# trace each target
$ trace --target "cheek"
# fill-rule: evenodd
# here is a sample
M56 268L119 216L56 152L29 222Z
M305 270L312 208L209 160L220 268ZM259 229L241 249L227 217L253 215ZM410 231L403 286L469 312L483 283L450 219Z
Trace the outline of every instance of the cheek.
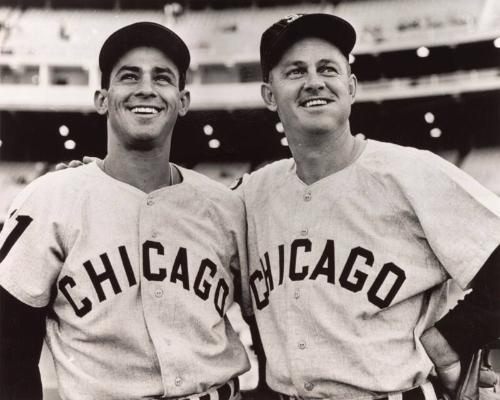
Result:
M179 93L172 92L168 91L161 93L162 98L165 103L170 105L170 107L175 107L176 109L180 108L180 97Z
M107 101L107 105L108 111L110 110L117 111L119 108L119 103L118 98L115 93L112 95L108 96Z
M288 89L289 90L283 90L279 92L275 93L274 98L278 108L285 109L291 109L295 103L297 96L297 91L292 90Z

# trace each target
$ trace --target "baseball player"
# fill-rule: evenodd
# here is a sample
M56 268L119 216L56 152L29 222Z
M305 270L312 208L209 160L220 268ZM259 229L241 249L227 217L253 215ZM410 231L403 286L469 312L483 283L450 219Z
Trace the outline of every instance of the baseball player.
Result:
M9 217L0 235L0 398L5 399L41 399L40 377L37 366L44 334L54 359L61 399L159 399L236 400L240 398L237 377L250 368L243 346L226 318L226 312L233 302L235 291L233 276L246 256L244 209L240 198L220 184L169 162L171 136L177 117L185 115L189 106L189 92L183 87L191 56L185 44L174 32L161 25L144 22L127 26L113 33L100 49L99 63L102 74L102 88L94 94L97 113L107 115L108 153L102 162L47 174L30 184L13 203Z
M294 159L276 161L245 177L238 189L245 202L248 223L249 291L251 298L244 310L254 313L267 359L267 384L284 399L373 399L434 400L441 395L441 387L430 382L430 376L435 369L446 390L454 392L460 372L460 358L465 359L478 347L500 336L500 199L455 167L429 152L372 140L362 140L352 135L349 126L351 106L355 99L357 83L348 63L348 56L355 43L356 32L346 20L327 14L292 15L277 22L263 33L260 46L263 75L262 96L267 108L279 114ZM472 292L450 312L446 309L448 285L451 281Z

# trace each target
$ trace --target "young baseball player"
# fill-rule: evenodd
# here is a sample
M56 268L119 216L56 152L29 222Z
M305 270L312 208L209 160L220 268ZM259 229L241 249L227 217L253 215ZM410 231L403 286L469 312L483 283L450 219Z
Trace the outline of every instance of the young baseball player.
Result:
M0 399L41 399L40 377L37 366L44 334L54 359L61 399L161 399L239 400L238 376L249 369L249 363L243 346L226 318L236 290L232 275L246 258L244 208L240 198L220 184L169 162L172 131L178 117L187 114L190 93L183 87L191 56L184 42L173 32L161 25L144 22L127 26L113 33L100 49L99 63L102 74L102 87L94 94L97 113L107 116L108 153L102 162L47 174L29 185L13 203L9 217L0 235Z
M253 310L267 359L267 384L285 399L375 399L434 400L440 396L440 388L428 379L435 368L442 383L450 393L454 392L460 371L460 358L464 359L480 346L500 336L500 200L454 166L427 151L353 137L349 127L349 114L356 95L357 81L350 69L348 56L355 43L356 33L348 22L332 14L292 15L272 25L261 37L262 96L267 108L279 114L294 159L275 162L245 177L238 190L244 198L248 225L249 291ZM463 289L472 288L472 292L450 312L446 313L448 283L452 280Z

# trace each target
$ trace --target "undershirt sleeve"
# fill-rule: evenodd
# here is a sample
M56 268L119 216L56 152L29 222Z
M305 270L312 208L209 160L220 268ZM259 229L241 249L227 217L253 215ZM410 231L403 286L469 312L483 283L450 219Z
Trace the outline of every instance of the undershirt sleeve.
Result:
M453 349L458 353L461 359L468 359L473 352L500 337L500 246L498 246L487 260L471 282L472 291L459 301L456 306L434 325L448 342Z
M45 335L45 324L46 308L35 308L21 302L0 286L0 398L6 400L22 400L26 399L35 400L42 399L42 389L40 373L38 368L42 347L43 339Z

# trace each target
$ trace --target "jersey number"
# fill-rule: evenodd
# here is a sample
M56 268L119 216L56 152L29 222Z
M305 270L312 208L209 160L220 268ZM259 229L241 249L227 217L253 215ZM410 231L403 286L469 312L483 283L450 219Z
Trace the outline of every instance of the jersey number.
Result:
M26 215L20 215L16 217L17 224L11 232L7 237L3 245L0 249L0 262L2 262L14 245L28 226L33 220L32 218Z

